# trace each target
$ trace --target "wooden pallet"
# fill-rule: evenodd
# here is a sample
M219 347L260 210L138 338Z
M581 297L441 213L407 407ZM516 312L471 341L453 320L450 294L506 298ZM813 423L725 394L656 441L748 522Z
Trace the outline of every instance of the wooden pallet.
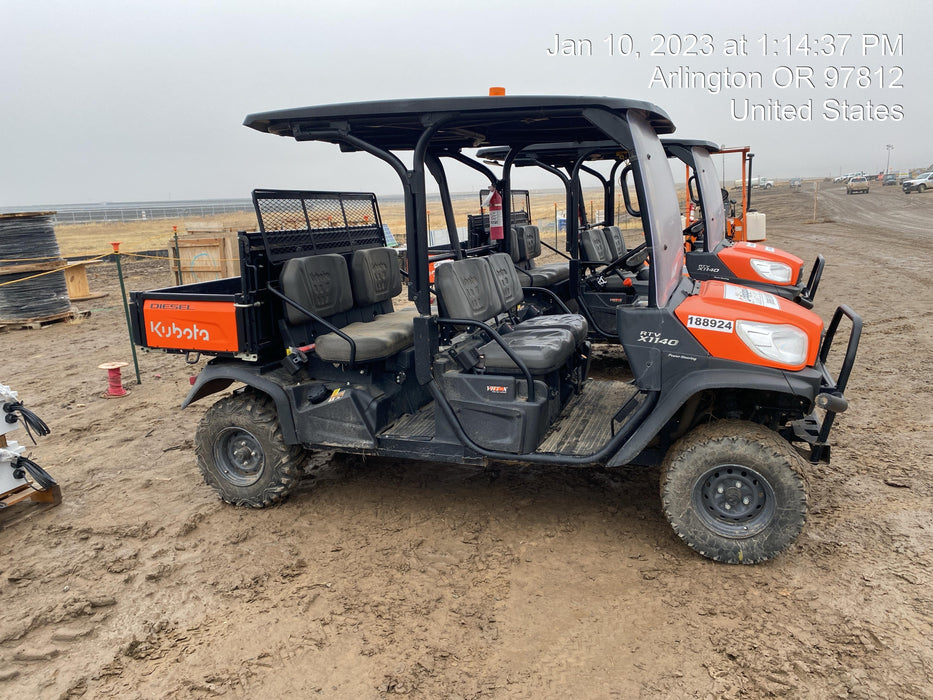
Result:
M17 264L0 266L0 275L5 276L17 274L27 274L34 273L51 272L59 269L63 269L67 262L61 258L51 258L40 261L27 262Z
M15 330L36 330L59 322L72 323L90 316L90 310L79 310L72 308L71 310L59 314L38 318L15 320L0 320L0 332Z
M24 483L0 494L0 530L7 526L62 503L61 490L57 483L46 489L37 491L28 484ZM0 435L0 449L8 446L6 435ZM19 507L12 508L15 504Z
M41 491L37 491L25 484L4 494L0 494L0 530L59 505L62 501L61 489L57 483L49 488Z

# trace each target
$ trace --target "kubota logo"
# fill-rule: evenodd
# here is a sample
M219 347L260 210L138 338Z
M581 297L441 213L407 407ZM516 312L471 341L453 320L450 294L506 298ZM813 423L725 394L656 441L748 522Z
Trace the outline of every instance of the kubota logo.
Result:
M160 322L150 321L150 333L162 338L170 338L192 340L210 341L210 335L208 331L204 329L199 329L196 324L189 327L179 326L173 322L169 327Z

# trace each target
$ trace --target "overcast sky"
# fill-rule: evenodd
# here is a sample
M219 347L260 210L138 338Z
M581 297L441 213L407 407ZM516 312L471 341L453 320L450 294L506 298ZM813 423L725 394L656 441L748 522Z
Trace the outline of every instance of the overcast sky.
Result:
M510 94L604 95L653 101L671 116L680 136L753 147L756 173L776 177L837 175L841 172L884 169L890 143L892 170L933 164L933 93L929 33L933 25L933 2L862 0L739 2L628 1L455 3L357 0L351 3L265 0L132 2L128 0L0 1L0 207L115 201L247 197L254 187L400 191L391 169L368 156L340 154L336 146L305 143L258 133L241 125L248 112L359 100L486 94L490 85L505 86ZM685 88L664 85L671 71L720 75L761 73L762 87ZM800 109L810 120L741 119L746 101ZM453 189L470 189L476 178L458 170L451 175ZM776 86L794 72L814 82L797 89ZM724 55L731 45L736 53L744 35L746 55ZM551 186L557 181L545 177L527 184ZM549 55L557 47L578 55ZM652 50L695 55L651 55ZM555 45L555 35L574 41Z

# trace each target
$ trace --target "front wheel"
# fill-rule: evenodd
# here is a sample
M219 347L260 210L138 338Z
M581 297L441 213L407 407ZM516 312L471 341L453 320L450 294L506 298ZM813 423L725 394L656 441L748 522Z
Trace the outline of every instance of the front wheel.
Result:
M253 390L248 390L218 400L203 417L196 432L195 445L198 466L207 484L227 503L258 508L265 507L284 499L299 482L302 466L308 456L302 447L285 444L278 421L275 405L271 398Z
M754 423L722 420L697 428L673 445L665 458L661 471L661 496L664 513L679 537L690 547L709 559L734 564L753 564L773 558L788 548L798 537L806 520L807 506L807 488L803 473L804 462L794 449L774 432Z
M924 193L926 189L926 185L922 184L918 187L919 194L920 193Z

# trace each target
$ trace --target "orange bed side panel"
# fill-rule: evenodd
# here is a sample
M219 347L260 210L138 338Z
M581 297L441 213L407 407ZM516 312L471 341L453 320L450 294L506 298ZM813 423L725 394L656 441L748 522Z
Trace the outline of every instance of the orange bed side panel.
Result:
M236 319L236 310L233 302L176 301L148 300L144 302L143 315L147 343L149 347L184 350L214 352L238 352L240 348Z

